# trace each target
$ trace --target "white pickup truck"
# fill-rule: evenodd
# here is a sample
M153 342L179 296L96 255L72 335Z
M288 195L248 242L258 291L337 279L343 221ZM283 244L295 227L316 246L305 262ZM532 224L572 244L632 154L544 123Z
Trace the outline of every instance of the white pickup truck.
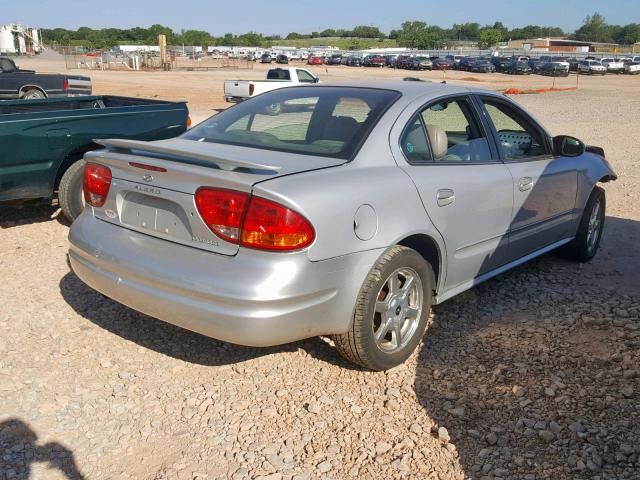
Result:
M622 73L624 70L624 63L618 59L608 58L601 59L601 63L606 69L607 73Z
M319 79L306 69L293 67L287 68L278 68L270 69L267 73L266 80L226 80L224 83L224 97L226 101L235 103L240 102L257 95L273 90L296 85L318 83Z

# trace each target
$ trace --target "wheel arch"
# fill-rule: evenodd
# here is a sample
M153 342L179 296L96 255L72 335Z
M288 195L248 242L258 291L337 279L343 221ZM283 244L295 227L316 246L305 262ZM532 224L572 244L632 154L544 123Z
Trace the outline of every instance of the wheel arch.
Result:
M91 142L90 144L84 145L73 150L68 153L64 158L57 170L55 178L54 186L54 190L57 190L62 177L68 168L72 165L77 161L82 159L85 153L89 151L95 150L103 147L95 143Z
M48 95L45 89L40 86L36 85L25 85L20 88L19 92L19 96L21 99L28 90L34 90L32 89L38 90L42 92L45 98L48 98Z
M444 271L443 256L439 245L433 237L423 233L413 234L399 241L397 244L403 246L413 249L417 252L431 265L434 276L432 283L435 294L440 290L439 286L442 279Z

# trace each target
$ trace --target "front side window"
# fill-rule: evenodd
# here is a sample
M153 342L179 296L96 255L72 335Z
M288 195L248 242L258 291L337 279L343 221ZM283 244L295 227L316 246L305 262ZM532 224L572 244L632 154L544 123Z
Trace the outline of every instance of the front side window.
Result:
M388 90L351 87L294 87L276 90L252 98L222 112L183 134L182 138L203 142L218 143L312 155L334 157L348 160L353 158L359 146L389 106L399 98L400 93Z
M441 162L449 162L453 163L462 162L493 162L487 139L475 118L472 106L466 98L460 98L442 101L431 105L422 110L410 123L404 132L401 141L401 146L405 155L410 163Z
M315 83L315 78L305 70L297 70L297 73L299 82L304 83Z
M503 157L506 161L512 161L525 160L529 158L542 156L550 153L546 144L543 133L538 127L533 125L525 116L512 107L501 102L488 99L483 99L484 105L497 133Z

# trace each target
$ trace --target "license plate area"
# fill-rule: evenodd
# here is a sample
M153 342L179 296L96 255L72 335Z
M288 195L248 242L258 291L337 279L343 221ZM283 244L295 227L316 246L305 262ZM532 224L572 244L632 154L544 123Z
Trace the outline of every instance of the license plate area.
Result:
M115 178L112 181L107 201L103 207L93 209L94 215L102 220L152 236L191 247L227 255L236 255L239 246L225 241L214 235L201 218L195 205L194 196L190 194Z
M190 222L184 209L172 201L163 198L159 198L136 192L125 192L121 217L122 224L140 229L145 229L176 240L190 241L192 237Z

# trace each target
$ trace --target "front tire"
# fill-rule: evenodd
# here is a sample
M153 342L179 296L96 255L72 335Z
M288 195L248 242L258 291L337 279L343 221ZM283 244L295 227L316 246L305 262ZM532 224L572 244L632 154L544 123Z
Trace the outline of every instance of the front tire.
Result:
M83 182L84 160L78 160L69 167L63 175L59 184L58 195L59 202L63 213L68 220L72 222L81 214L84 209L85 205L83 194Z
M606 198L604 190L596 185L593 190L584 209L577 233L574 239L564 247L562 252L566 257L578 262L586 262L592 259L596 254L600 244L604 227L605 217Z
M352 325L348 333L332 336L339 353L348 360L369 369L377 371L386 370L401 364L413 353L424 335L431 307L434 277L432 268L417 251L402 246L395 246L388 249L381 257L366 278L358 296Z

